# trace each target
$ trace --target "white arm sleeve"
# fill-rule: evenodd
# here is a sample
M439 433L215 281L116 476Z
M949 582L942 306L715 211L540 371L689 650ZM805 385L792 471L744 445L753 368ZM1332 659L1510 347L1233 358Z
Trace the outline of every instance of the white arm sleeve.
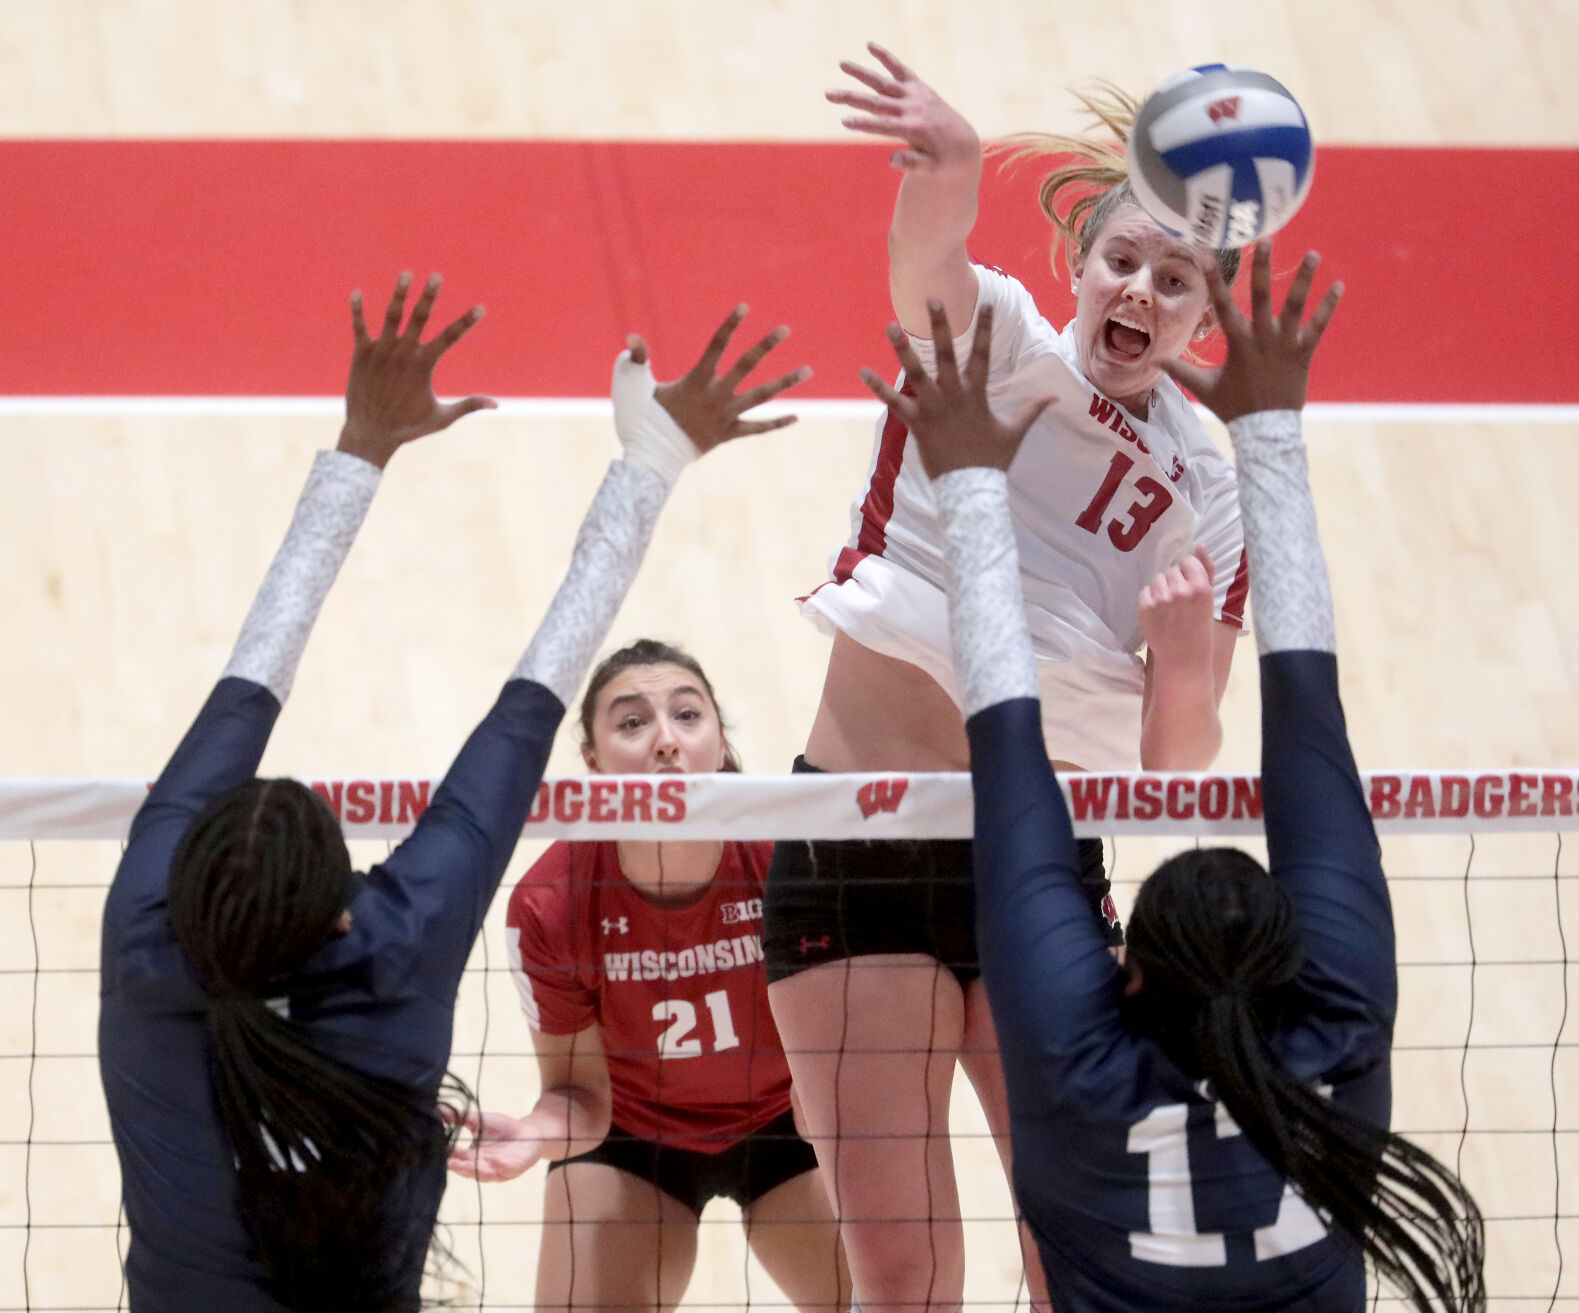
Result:
M547 687L568 707L636 576L663 504L680 473L699 454L690 439L657 400L650 366L633 364L627 351L616 360L612 388L617 433L624 448L624 458L612 464L581 525L569 569L537 632L512 677L530 679Z
M1319 536L1298 410L1256 412L1232 421L1227 428L1236 454L1240 501L1251 580L1254 626L1259 654L1293 650L1336 651L1336 631L1332 595Z
M951 471L932 483L943 525L945 569L953 660L963 695L963 712L967 719L985 708L1007 700L1041 695L1026 622L1017 551L1007 499L1007 475L1003 470L975 467Z
M266 686L283 705L289 695L304 648L323 603L353 543L380 482L381 470L364 460L342 452L330 451L317 454L290 526L252 605L222 677L239 677Z
M548 688L567 708L608 631L636 575L669 490L668 482L653 470L624 459L612 463L580 527L567 574L512 677L532 680Z

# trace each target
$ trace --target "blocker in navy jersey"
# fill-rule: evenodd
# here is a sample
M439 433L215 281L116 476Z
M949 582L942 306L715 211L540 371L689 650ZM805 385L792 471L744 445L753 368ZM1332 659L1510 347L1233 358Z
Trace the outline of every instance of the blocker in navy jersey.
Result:
M1126 1028L1121 1019L1123 976L1107 952L1080 891L1070 820L1042 742L1036 699L1016 698L987 707L968 720L974 790L980 956L1008 1082L1018 1201L1040 1247L1057 1313L1113 1313L1165 1309L1197 1313L1360 1313L1365 1301L1364 1258L1346 1236L1333 1235L1244 1138L1220 1104L1175 1066L1155 1040ZM1268 1036L1273 1050L1295 1075L1329 1091L1334 1101L1383 1128L1391 1117L1390 1051L1398 988L1392 917L1375 834L1346 735L1333 654L1286 650L1261 657L1264 804L1271 873L1290 894L1306 952L1296 984L1308 1005L1298 1021Z
M283 1307L263 1290L265 1275L238 1209L234 1153L215 1105L207 1059L207 994L169 927L166 899L171 860L184 833L204 806L252 779L281 706L272 692L248 679L221 679L133 821L129 844L107 898L103 928L99 1057L131 1231L126 1266L133 1313L210 1310L228 1313L282 1313ZM350 931L326 945L282 990L276 1005L307 1030L313 1044L353 1066L436 1096L450 1052L456 994L467 957L525 820L564 708L552 691L519 678L506 684L493 709L469 738L411 836L356 883ZM417 1309L422 1269L445 1182L445 1161L440 1155L390 1200L388 1251L404 1309Z

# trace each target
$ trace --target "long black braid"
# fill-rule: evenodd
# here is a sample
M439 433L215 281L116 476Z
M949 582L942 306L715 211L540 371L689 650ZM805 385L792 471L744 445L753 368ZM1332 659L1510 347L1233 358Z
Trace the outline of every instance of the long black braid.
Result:
M210 805L196 818L174 856L168 893L170 924L209 992L210 1070L216 1105L235 1156L240 1209L257 1246L270 1291L282 1304L305 1313L385 1310L400 1306L399 1291L431 1245L428 1225L400 1204L404 1184L413 1172L439 1170L452 1139L437 1111L438 1090L415 1090L326 1056L269 1000L335 933L353 892L350 859L336 819L320 797L294 780L254 780ZM463 1086L445 1090L466 1100Z
M1416 1310L1485 1310L1483 1219L1473 1198L1453 1171L1407 1140L1340 1107L1289 1071L1272 1050L1266 1036L1302 1010L1295 980L1304 955L1291 901L1282 886L1245 852L1224 848L1188 851L1162 864L1140 888L1129 923L1127 953L1141 974L1142 988L1126 1003L1136 1024L1153 1032L1177 1064L1193 1078L1205 1078L1252 1145L1333 1229L1363 1249L1383 1279L1396 1287Z

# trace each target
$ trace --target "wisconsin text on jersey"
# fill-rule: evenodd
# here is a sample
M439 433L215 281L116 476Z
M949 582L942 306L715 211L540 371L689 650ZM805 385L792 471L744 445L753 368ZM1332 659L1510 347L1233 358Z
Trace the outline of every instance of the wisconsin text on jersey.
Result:
M674 980L750 966L764 960L760 937L756 935L745 935L674 951L643 950L621 953L604 953L604 978L607 982Z
M1143 454L1151 455L1150 448L1125 417L1125 412L1115 403L1093 391L1089 414L1124 440L1133 443ZM1174 453L1166 473L1171 482L1178 482L1186 470L1180 455Z

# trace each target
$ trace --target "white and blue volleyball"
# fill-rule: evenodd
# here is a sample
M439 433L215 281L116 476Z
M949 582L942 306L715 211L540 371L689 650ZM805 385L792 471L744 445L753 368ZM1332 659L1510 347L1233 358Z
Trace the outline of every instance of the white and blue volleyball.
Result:
M1141 207L1170 232L1212 248L1240 247L1279 229L1293 217L1308 194L1313 176L1314 150L1308 124L1300 105L1278 81L1259 71L1235 65L1208 64L1173 75L1160 84L1140 107L1128 145L1128 177Z

